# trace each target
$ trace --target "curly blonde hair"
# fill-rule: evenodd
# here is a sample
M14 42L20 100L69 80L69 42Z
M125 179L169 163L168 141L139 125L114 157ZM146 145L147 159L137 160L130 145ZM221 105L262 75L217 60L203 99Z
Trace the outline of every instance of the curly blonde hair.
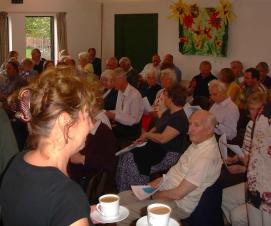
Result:
M56 119L61 113L65 112L69 114L72 120L69 126L73 125L78 118L78 114L86 105L91 116L93 107L97 104L96 88L98 84L94 85L83 76L78 76L75 71L69 68L57 68L55 69L51 69L32 80L28 86L23 88L29 90L30 92L29 102L23 106L29 106L27 110L31 116L31 120L28 121L28 127L29 133L28 142L28 148L33 149L37 148L40 138L44 137L48 137ZM10 101L14 98L21 99L18 93L16 97L14 94ZM19 111L24 111L25 109L20 108Z

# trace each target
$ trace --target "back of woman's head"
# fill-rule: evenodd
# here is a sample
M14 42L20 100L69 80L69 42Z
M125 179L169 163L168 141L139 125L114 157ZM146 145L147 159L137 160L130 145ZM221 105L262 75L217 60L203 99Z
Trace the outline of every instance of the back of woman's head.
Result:
M19 101L19 114L23 120L28 121L29 135L28 145L30 149L36 149L41 137L48 137L55 122L59 115L64 112L68 113L71 118L70 126L77 121L79 111L86 105L90 112L95 102L95 93L94 88L84 77L75 75L73 70L66 68L56 69L52 69L47 71L33 80L31 82L28 87L22 89L15 98L18 103Z
M178 84L175 84L166 89L166 91L168 96L172 101L174 105L179 106L184 106L186 102L187 94L187 89L183 86L177 83Z
M230 68L223 68L220 72L220 80L225 83L229 84L235 80L235 76L233 72Z

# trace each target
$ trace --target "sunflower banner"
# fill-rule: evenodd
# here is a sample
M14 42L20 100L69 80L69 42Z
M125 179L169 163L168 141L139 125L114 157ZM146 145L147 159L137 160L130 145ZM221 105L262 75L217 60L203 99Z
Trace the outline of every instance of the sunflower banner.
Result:
M220 1L220 5L215 8L201 8L196 4L186 4L183 0L179 0L178 2L171 5L170 7L172 14L169 18L176 18L179 22L179 48L181 53L187 55L202 55L225 56L227 52L228 30L229 23L230 23L234 16L230 2L223 0Z

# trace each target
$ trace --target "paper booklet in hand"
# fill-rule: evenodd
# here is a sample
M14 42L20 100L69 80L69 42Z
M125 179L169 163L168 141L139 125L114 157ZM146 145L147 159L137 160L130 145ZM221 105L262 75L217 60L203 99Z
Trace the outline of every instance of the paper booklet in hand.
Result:
M146 145L147 143L148 142L144 142L142 143L138 143L140 144L133 143L130 145L126 147L115 153L115 156L118 156L127 152L128 152L133 149L137 147L141 147Z
M161 188L162 184L164 184L166 180L166 176L164 173L163 176L160 182L156 187L152 187L149 185L132 185L131 188L136 197L140 200L143 200L149 197L155 193Z
M225 165L227 168L227 164L226 161L228 157L227 148L228 148L240 157L244 157L244 154L242 150L238 145L228 144L227 143L226 135L224 134L222 135L221 135L218 141L219 149L221 153L222 158Z

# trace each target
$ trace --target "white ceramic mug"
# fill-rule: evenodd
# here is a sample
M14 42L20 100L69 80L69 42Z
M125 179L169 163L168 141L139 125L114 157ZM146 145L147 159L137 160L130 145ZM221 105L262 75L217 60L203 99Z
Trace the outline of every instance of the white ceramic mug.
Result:
M115 217L119 215L119 201L120 199L118 195L112 194L107 194L102 196L99 198L99 202L96 207L96 208L99 213L105 217Z
M147 207L147 211L148 215L147 214L148 224L150 226L168 226L169 219L171 211L171 208L168 206L164 204L158 203L154 203L156 204L152 204Z

